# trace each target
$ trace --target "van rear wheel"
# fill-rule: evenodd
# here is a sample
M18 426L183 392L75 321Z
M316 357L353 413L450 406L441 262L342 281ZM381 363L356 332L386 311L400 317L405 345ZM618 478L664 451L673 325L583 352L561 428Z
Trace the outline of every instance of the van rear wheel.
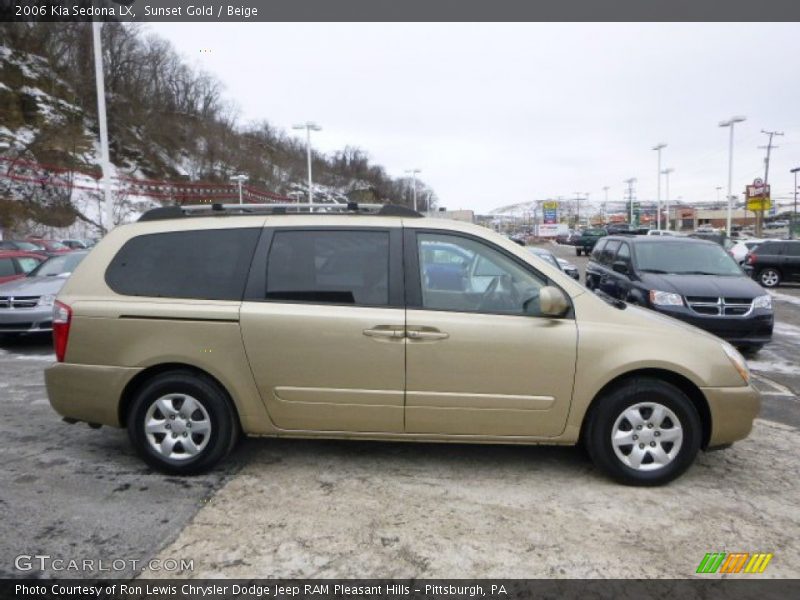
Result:
M758 279L762 286L769 288L777 287L781 281L781 275L776 269L772 268L767 268L759 271Z
M238 421L224 392L212 379L187 371L173 371L158 375L144 384L137 392L132 402L127 421L129 436L135 448L145 461L156 469L172 474L195 474L209 470L225 457L233 447L238 436Z
M694 461L701 444L701 421L695 407L682 391L667 382L648 378L637 378L623 384L601 399L592 414L586 431L585 442L594 463L609 476L625 485L652 486L665 484L682 474Z

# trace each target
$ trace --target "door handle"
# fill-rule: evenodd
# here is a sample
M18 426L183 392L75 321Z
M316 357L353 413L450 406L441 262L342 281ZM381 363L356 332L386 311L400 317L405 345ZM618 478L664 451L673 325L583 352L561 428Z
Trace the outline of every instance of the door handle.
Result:
M440 340L449 338L449 334L435 329L409 329L406 334L409 339L416 340Z
M379 325L375 326L375 327L363 330L363 336L381 338L400 339L405 338L405 332L403 326Z

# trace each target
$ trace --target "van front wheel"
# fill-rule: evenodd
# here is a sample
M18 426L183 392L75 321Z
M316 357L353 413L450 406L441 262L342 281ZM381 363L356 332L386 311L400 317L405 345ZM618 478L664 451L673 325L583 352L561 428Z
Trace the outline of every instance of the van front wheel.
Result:
M694 461L701 444L701 421L695 407L682 391L667 382L646 378L636 378L614 389L605 397L600 399L590 418L585 439L588 450L595 464L609 476L624 484L644 486L662 485L681 475Z
M127 421L129 436L137 451L148 464L162 471L173 474L195 474L209 470L227 455L234 445L238 434L238 422L224 393L214 381L191 372L183 371L161 373L143 385L136 394L130 409Z

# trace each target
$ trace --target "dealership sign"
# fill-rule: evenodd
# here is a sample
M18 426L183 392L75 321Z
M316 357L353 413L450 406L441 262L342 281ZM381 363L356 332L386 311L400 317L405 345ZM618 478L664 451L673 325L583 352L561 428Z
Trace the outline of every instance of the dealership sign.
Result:
M765 185L762 179L756 178L751 185L746 186L747 209L754 212L759 211L769 210L772 206L770 194L770 185Z
M547 201L543 203L543 224L556 224L558 221L558 203L554 201Z

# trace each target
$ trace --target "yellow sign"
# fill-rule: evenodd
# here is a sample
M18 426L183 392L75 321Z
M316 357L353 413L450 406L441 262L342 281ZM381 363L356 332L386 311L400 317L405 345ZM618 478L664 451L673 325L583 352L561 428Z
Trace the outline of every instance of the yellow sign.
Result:
M771 198L767 197L755 197L753 198L749 198L747 202L747 210L755 212L758 211L763 211L770 210L772 206Z
M547 202L543 202L543 209L557 209L558 207L558 202L554 201L545 201Z

